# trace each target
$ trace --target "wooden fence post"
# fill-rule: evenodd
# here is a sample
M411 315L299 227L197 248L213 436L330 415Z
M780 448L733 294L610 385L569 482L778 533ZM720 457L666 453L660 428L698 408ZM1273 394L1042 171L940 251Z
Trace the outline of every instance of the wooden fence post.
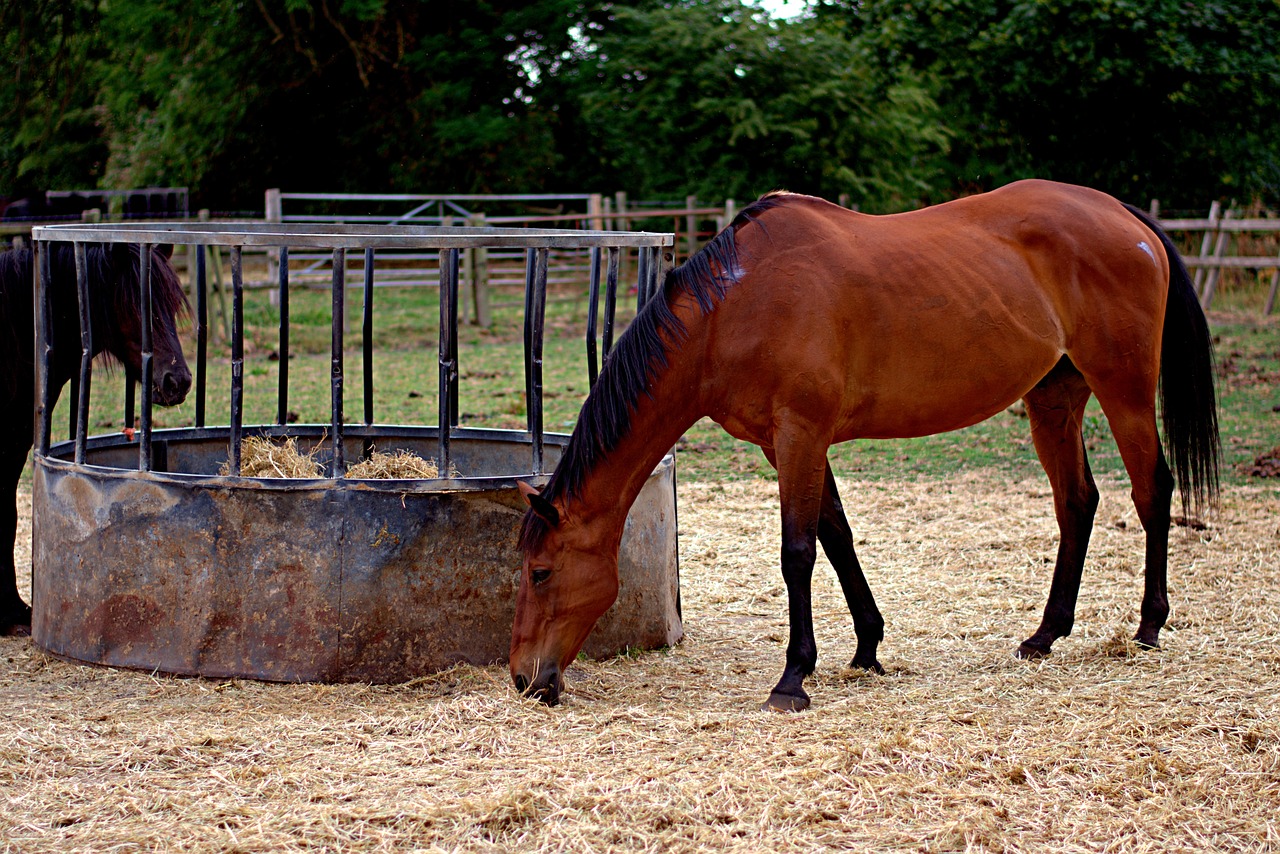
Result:
M1275 304L1277 296L1277 291L1280 286L1280 254L1278 254L1277 261L1277 268L1274 272L1271 280L1269 293L1264 310L1264 316L1268 316L1272 314Z
M1208 216L1209 227L1205 232L1202 239L1199 255L1199 259L1207 259L1217 233L1217 227L1221 217L1221 207L1220 202L1216 200L1212 202ZM1206 276L1206 268L1202 266L1197 268L1194 274L1194 287L1198 296L1202 293L1204 281Z
M731 198L727 198L724 204L724 213L717 224L717 232L730 226L736 216L736 201Z
M604 230L603 213L603 202L602 195L598 193L592 193L588 200L588 211L589 229L597 231Z
M265 190L264 211L264 221L271 223L277 223L282 222L282 207L281 192L277 187ZM276 282L279 278L279 272L280 254L278 249L270 248L267 252L267 265L268 269L267 278L268 282Z
M1224 256L1230 232L1220 229L1217 234L1213 257L1214 261L1218 262L1216 266L1212 266L1207 273L1201 298L1202 307L1207 311L1212 302L1217 285L1221 277L1222 269L1221 262ZM1227 220L1233 217L1233 211L1228 211L1223 215L1222 220Z
M471 295L471 301L474 308L474 323L485 330L490 327L492 323L489 301L489 277L488 248L480 247L468 251L470 258L470 277L467 281ZM468 225L479 228L486 228L486 213L473 213L468 221Z
M227 306L222 267L221 247L212 245L207 247L210 256L216 305L215 310L222 323L214 327L224 334L223 341L230 341L232 336L231 321ZM198 212L198 221L210 221L210 210L203 209Z
M686 207L687 211L685 219L686 231L686 258L690 257L698 251L697 217L693 212L697 207L697 197L689 194L686 198Z

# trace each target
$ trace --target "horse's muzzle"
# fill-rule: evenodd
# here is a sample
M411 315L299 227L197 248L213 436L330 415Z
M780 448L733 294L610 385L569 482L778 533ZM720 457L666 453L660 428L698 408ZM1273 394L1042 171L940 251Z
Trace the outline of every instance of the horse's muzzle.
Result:
M184 368L164 372L155 380L153 386L156 402L163 406L173 406L182 403L185 399L192 385L192 376L188 368Z
M561 681L558 669L551 668L539 671L532 682L522 674L512 675L516 688L524 696L530 696L549 706L558 705L561 687Z

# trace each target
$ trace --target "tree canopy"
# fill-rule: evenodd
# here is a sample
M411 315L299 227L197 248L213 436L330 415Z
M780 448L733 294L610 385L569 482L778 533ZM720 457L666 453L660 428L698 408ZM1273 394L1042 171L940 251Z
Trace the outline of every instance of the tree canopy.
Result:
M544 192L625 190L640 197L746 198L779 187L833 197L844 194L867 210L897 210L1034 175L1090 184L1130 199L1199 206L1216 197L1275 200L1280 191L1280 139L1273 105L1280 101L1280 6L1272 0L1205 3L1159 0L812 0L810 14L779 20L743 0L203 0L30 0L0 6L0 40L6 60L0 78L0 196L13 197L37 190L186 185L202 207L256 209L265 187L356 192Z

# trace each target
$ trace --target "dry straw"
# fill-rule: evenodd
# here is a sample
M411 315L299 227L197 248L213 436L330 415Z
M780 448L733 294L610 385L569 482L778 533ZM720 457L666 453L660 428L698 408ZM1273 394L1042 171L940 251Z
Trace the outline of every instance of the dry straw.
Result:
M0 638L0 851L267 851L794 852L861 850L1023 852L1265 851L1280 848L1280 495L1273 482L1227 489L1221 511L1205 530L1174 529L1170 539L1170 619L1160 652L1139 652L1129 643L1141 591L1143 536L1122 483L1106 483L1072 634L1044 662L1017 661L1010 652L1037 624L1050 581L1056 533L1047 486L976 475L943 482L840 482L862 560L887 622L883 677L845 669L854 646L851 623L833 574L823 560L815 573L814 609L821 659L809 686L815 706L801 716L768 715L757 708L780 671L787 632L785 592L777 568L778 505L771 482L680 485L681 577L687 639L671 650L573 666L566 703L551 710L516 696L504 667L459 667L396 687L288 685L178 678L101 669L55 660L20 639Z
M246 477L269 478L320 478L325 476L325 468L316 458L323 445L323 440L305 453L299 449L295 437L277 439L255 436L243 439L241 443L241 474ZM368 457L347 469L346 477L357 479L434 479L440 476L437 461L425 459L407 450L388 452L374 450ZM229 475L230 463L223 463L218 471L222 475ZM460 473L451 462L449 477L459 477Z

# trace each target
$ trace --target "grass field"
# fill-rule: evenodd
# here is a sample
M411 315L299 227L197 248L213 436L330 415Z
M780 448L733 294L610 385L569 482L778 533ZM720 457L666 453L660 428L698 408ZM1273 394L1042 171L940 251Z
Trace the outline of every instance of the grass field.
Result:
M1257 297L1238 288L1221 293L1212 321L1220 371L1219 392L1227 479L1241 477L1256 458L1280 444L1280 399L1274 390L1280 370L1280 321L1234 310L1236 304L1252 306ZM377 290L374 331L375 422L385 424L434 424L438 418L437 301L430 288L389 288ZM1009 412L957 433L911 439L856 442L832 448L830 460L838 473L870 478L950 475L965 470L994 468L1022 478L1039 472L1025 417ZM461 421L464 426L524 429L526 407L523 370L521 310L510 306L498 310L491 330L463 325L460 331ZM563 293L548 308L545 366L545 429L569 433L589 388L585 347L586 301L583 294ZM299 290L291 299L290 411L303 423L328 423L330 415L330 296L325 290ZM264 291L250 291L246 303L246 424L275 423L279 377L278 314ZM772 471L757 449L734 440L708 420L694 426L681 443L683 471L696 480L766 476ZM360 306L355 298L348 299L345 365L346 415L352 421L362 416L363 366L360 350ZM1104 476L1123 472L1108 424L1092 400L1084 429L1094 473ZM211 347L208 424L228 424L229 350L217 336ZM92 419L95 433L119 429L122 397L118 375L97 376ZM194 398L178 408L156 411L156 426L188 426L194 419ZM66 401L54 419L56 436L67 436ZM630 299L620 309L619 330L635 306Z

